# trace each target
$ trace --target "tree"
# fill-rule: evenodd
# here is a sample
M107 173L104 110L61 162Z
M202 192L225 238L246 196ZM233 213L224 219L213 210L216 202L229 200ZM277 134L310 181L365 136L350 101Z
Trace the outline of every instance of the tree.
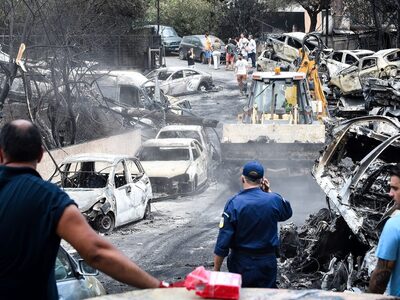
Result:
M302 6L307 12L310 18L310 26L309 31L311 32L316 30L317 21L318 15L323 10L330 6L330 0L295 0L295 3L296 2Z
M164 0L160 2L160 24L174 27L178 34L183 35L202 34L213 29L210 30L210 24L216 24L216 19L211 17L214 10L214 4L207 0ZM156 24L157 20L157 15L156 0L151 0L149 6L145 22L149 24Z

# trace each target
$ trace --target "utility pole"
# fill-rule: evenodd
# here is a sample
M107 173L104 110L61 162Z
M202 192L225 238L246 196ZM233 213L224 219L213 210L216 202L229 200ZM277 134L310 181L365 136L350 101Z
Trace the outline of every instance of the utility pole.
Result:
M160 0L157 0L157 35L159 35L160 29Z
M326 12L325 17L325 43L327 47L328 45L328 40L329 24L329 1L324 1L326 2L325 11Z

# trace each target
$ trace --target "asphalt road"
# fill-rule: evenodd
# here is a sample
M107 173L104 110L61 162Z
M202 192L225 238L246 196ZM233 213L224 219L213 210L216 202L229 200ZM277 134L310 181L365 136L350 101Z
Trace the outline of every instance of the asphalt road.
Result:
M218 224L225 203L235 191L229 189L224 174L215 171L213 180L201 194L156 202L152 206L152 216L150 220L144 220L121 228L106 236L109 240L145 270L162 280L173 281L181 279L196 267L202 265L211 269L213 258L213 250L218 232ZM246 103L245 97L240 97L233 71L226 71L222 65L220 70L211 69L207 66L196 63L195 68L212 73L215 85L222 87L222 91L196 94L182 97L191 101L193 112L200 116L216 119L222 122L236 122L236 115ZM308 215L325 206L325 196L309 174L301 177L285 178L272 178L271 183L272 189L291 201L294 212L294 216L289 220L301 225ZM108 293L112 294L135 289L111 279L101 274L100 278ZM167 57L167 66L187 66L187 61L181 61L175 56ZM222 123L215 131L220 135ZM238 177L231 180L238 181Z

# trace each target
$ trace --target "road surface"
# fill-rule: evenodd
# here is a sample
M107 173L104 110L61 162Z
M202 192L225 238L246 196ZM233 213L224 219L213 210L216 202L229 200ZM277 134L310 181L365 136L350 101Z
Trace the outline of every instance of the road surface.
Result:
M225 203L236 191L231 190L223 172L216 170L212 180L204 191L197 195L176 198L153 203L151 219L139 222L120 228L105 237L147 271L158 278L169 281L175 281L183 278L196 267L202 265L208 268L212 268L213 250L218 232L218 225ZM200 116L216 119L221 121L216 131L220 135L222 122L236 122L236 117L246 103L246 98L240 97L233 71L226 71L222 65L220 70L211 69L207 66L196 63L195 68L212 73L215 85L222 87L222 91L196 94L182 97L188 99L191 103L193 112ZM301 225L309 214L325 206L325 196L314 181L311 175L291 178L271 178L271 186L274 191L280 193L292 203L294 215L291 221ZM112 294L135 289L111 279L101 274L100 278L108 293ZM181 61L175 56L167 57L167 66L187 66L187 61ZM239 183L239 178L231 179ZM227 270L224 262L223 270Z

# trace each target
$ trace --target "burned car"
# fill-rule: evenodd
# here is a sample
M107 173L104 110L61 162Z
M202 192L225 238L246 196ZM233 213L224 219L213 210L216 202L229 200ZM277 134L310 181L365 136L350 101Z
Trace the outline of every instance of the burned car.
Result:
M60 185L69 196L76 201L80 210L94 228L101 232L110 232L116 227L145 218L150 214L150 201L152 198L152 191L150 181L138 159L122 155L114 155L94 153L76 155L67 157L62 163L60 168L61 172L61 178Z
M328 80L331 76L335 75L340 71L351 66L352 65L358 62L361 58L375 54L370 50L365 50L359 49L357 50L340 50L331 52L330 55L326 56L321 62L318 68L320 73L325 73Z
M301 228L297 229L292 223L281 230L282 244L283 269L297 271L286 273L286 278L282 277L282 287L307 288L317 288L329 290L340 290L365 291L368 286L369 277L376 264L375 251L379 236L385 222L395 211L394 201L388 196L389 186L389 170L395 164L400 162L400 124L397 120L383 116L367 116L345 121L333 128L330 140L321 156L316 163L312 172L317 182L327 196L327 208L311 216Z
M381 50L372 55L361 58L360 60L349 67L344 69L335 75L332 74L329 84L331 88L337 90L342 95L348 95L361 94L363 85L366 79L371 78L381 78L383 79L397 76L399 74L398 70L400 69L400 49L397 48L393 49L389 49Z
M84 299L99 296L106 295L106 292L103 286L95 276L98 275L98 271L87 265L85 261L81 259L77 262L61 245L56 258L55 267L55 279L56 279L59 298L67 300Z
M211 74L202 71L196 70L190 68L174 67L169 67L167 68L162 68L151 71L150 73L146 75L147 78L154 81L156 77L159 82L161 88L166 95L179 95L186 94L198 91L204 91L209 90L213 88L213 80Z
M195 191L207 181L208 175L208 163L207 152L197 140L185 138L168 138L164 139L150 139L143 143L142 147L139 151L138 156L141 161L146 172L150 178L154 195L158 197L169 195L185 194Z
M273 49L273 60L280 60L292 63L297 59L300 58L299 49L302 49L303 41L307 34L302 32L290 32L279 35L274 35L268 38L267 44L271 45ZM311 52L318 47L318 41L311 38L306 41L304 46L307 53Z

